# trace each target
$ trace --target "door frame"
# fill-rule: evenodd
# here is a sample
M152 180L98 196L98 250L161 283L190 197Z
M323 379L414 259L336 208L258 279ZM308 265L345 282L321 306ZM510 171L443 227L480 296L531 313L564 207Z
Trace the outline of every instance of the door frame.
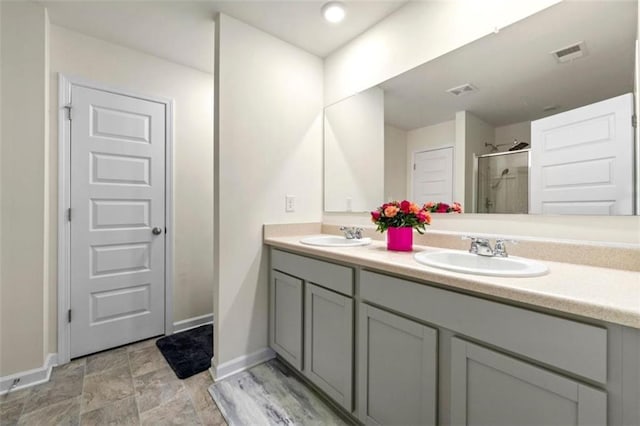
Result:
M452 198L451 203L455 200L456 167L455 160L456 149L454 144L449 144L431 148L420 148L416 150L412 151L410 168L411 172L410 187L410 191L408 191L408 197L413 200L415 199L414 192L415 190L414 185L415 173L416 155L420 153L436 151L446 149L452 149Z
M67 217L67 212L70 207L71 183L70 169L71 165L70 157L71 129L67 108L71 106L71 90L73 85L141 99L165 105L165 226L167 230L165 234L165 320L164 329L165 335L173 334L173 274L174 264L173 155L174 125L173 121L174 99L142 94L118 88L82 78L58 73L58 196L57 223L58 227L57 238L58 242L57 277L57 345L58 365L70 362L70 324L68 320L67 313L70 308L70 264L71 260L70 251L71 236L70 229L70 222Z

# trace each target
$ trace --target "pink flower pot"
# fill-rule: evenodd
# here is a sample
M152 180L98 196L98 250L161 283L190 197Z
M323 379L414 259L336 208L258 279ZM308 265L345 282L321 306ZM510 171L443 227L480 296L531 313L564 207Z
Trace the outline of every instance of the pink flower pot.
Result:
M387 249L395 251L412 251L413 239L413 227L391 227L387 229Z

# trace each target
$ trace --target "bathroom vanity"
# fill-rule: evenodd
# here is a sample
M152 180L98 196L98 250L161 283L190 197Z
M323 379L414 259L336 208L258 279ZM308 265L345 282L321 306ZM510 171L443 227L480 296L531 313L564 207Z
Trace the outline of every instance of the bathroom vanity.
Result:
M382 241L363 247L336 248L314 247L299 244L300 237L265 237L270 249L270 347L317 389L354 418L365 424L460 425L467 424L516 425L521 424L640 425L640 285L637 272L551 262L549 275L531 278L480 277L435 269L417 264L410 253L387 252ZM597 284L608 287L608 299L602 300L593 290ZM580 287L591 294L579 294Z

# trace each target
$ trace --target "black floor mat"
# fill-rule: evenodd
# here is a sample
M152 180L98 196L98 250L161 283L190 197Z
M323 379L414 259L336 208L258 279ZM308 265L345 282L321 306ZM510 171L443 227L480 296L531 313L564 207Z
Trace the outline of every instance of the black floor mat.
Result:
M157 346L179 379L185 379L193 375L206 370L211 366L211 359L213 355L213 325L204 325L199 327L164 337L156 341Z

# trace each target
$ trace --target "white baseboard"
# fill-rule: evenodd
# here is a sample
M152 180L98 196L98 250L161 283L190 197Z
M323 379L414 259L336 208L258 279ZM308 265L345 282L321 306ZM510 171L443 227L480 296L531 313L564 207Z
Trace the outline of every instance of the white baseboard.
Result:
M276 357L276 353L270 348L266 347L250 354L241 356L216 366L216 361L212 357L212 366L209 372L212 374L214 381L218 381L243 371Z
M18 390L48 382L50 378L53 367L57 365L57 353L49 353L46 358L43 366L38 368L13 374L8 376L0 377L0 395L4 395L11 390L12 392ZM12 388L13 383L15 379L20 379L16 386Z
M191 318L179 321L173 323L173 333L184 331L204 325L213 323L213 314L208 314L200 316Z

